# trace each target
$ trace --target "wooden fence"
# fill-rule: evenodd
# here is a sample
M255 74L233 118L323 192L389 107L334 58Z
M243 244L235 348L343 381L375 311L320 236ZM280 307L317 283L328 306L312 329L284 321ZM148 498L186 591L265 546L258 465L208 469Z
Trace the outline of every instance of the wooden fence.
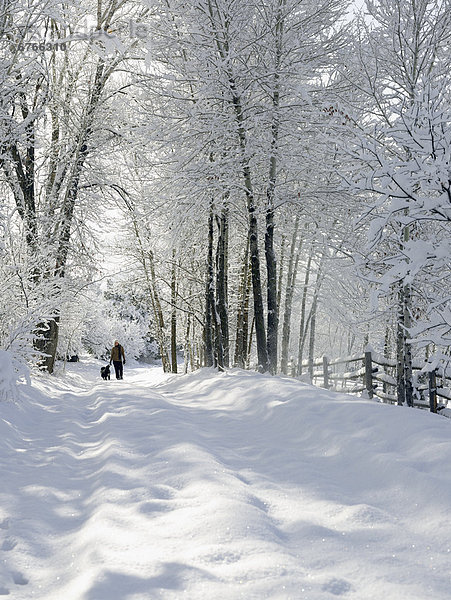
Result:
M366 392L367 397L371 398L376 397L385 403L397 404L396 387L396 361L385 357L373 351L368 351L361 355L354 355L343 358L331 359L325 356L313 362L305 361L301 365L309 370L313 384L335 391L347 393L359 393ZM413 405L418 408L427 409L435 413L447 406L447 401L451 399L451 377L441 374L437 371L423 372L424 363L413 362Z

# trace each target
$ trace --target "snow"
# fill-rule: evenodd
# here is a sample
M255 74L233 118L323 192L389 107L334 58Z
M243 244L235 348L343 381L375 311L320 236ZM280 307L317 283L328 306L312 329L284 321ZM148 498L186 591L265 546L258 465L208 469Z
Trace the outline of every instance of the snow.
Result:
M0 349L0 400L9 400L17 398L17 382L20 380L25 380L29 386L31 382L28 369L13 358L10 352Z
M15 390L16 379L13 366L11 357L9 353L3 350L0 350L0 399L7 399L10 394L12 395L12 390Z
M451 587L451 471L449 467L451 421L438 415L328 392L291 379L235 370L220 374L208 369L185 376L165 376L159 368L126 365L125 380L101 381L98 361L68 363L65 375L34 378L32 387L21 386L21 400L0 403L0 456L2 479L0 494L0 594L18 599L69 600L221 599L327 600L339 597L357 600L449 600Z

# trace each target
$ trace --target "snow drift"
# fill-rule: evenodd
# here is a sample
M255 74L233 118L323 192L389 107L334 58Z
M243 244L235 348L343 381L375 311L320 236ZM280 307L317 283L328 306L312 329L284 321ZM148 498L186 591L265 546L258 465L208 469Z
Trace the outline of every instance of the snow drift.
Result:
M290 379L234 370L219 374L207 369L187 376L167 377L158 368L128 368L123 381L100 382L97 364L73 363L63 378L40 377L31 388L23 388L19 403L1 403L0 434L1 487L0 494L0 594L22 599L69 600L225 599L324 600L340 597L357 600L448 600L450 592L451 538L451 471L449 467L451 421L432 414L326 392Z

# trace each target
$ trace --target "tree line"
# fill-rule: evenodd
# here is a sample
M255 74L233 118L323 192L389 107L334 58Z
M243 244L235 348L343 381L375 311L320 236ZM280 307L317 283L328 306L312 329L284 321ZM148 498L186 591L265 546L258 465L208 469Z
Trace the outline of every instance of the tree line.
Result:
M349 353L369 343L397 362L398 403L413 403L412 357L421 356L434 368L448 364L451 323L449 263L450 254L450 0L368 0L360 13L347 0L195 0L156 0L151 3L86 1L62 6L51 0L35 0L31 12L26 2L2 2L0 20L2 53L0 118L1 218L0 267L3 276L0 345L22 361L37 361L51 373L63 343L95 348L92 334L93 290L109 302L98 283L104 275L98 257L105 247L106 231L118 223L121 232L108 248L121 272L114 282L124 306L115 314L136 336L153 340L166 371L175 371L182 356L187 370L203 366L255 368L263 372L302 375L302 360L326 352ZM35 51L24 43L34 40L48 42L50 50Z

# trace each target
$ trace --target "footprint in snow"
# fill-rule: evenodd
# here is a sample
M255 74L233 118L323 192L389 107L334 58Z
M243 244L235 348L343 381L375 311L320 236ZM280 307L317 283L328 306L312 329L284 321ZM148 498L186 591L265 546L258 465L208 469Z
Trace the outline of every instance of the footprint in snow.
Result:
M140 507L140 512L146 514L156 512L167 512L169 509L167 502L156 500L152 500L142 504Z
M155 486L151 489L151 493L153 497L153 499L158 500L169 500L173 498L174 497L174 493L173 488L172 488L168 486L158 485L159 486Z
M330 593L334 595L339 596L343 595L349 592L353 589L350 583L344 580L334 578L329 581L322 586L322 590Z
M269 513L269 505L255 496L249 496L249 500L251 504L260 510L265 513Z
M1 522L0 520L0 529L7 530L9 527L9 519L4 518ZM0 596L6 596L10 594L10 590L2 585L0 585ZM7 539L3 542L2 546L2 550L8 550L10 544L8 539Z
M244 476L238 473L235 473L235 478L237 479L246 485L250 485L250 481Z
M30 582L29 581L22 573L18 572L13 572L12 575L13 580L16 585L26 585Z
M14 583L22 586L27 585L29 581L22 573L17 571L14 571L10 573ZM17 541L10 537L8 537L2 542L1 550L8 552L14 549L17 545ZM10 521L7 517L0 522L0 529L7 530L10 528ZM0 585L0 596L6 596L10 594L10 590L4 586Z
M240 561L242 555L234 552L226 551L222 552L217 552L205 555L203 558L204 561L208 563L215 563L232 564Z
M14 549L18 542L11 538L6 538L3 543L1 547L2 550L5 551L10 551Z

